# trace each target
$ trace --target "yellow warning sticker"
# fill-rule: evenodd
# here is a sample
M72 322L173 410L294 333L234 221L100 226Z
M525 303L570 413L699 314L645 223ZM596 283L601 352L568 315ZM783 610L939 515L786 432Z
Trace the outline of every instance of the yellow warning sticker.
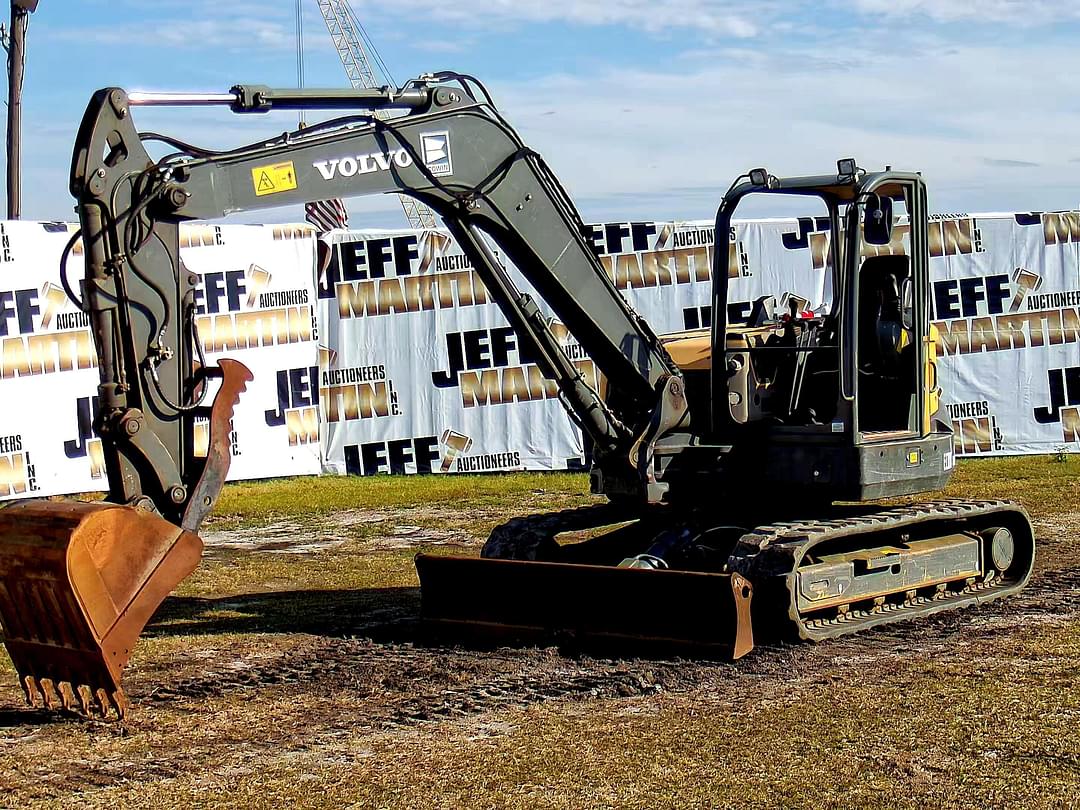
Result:
M288 161L254 168L251 171L256 197L296 189L297 183L293 162Z

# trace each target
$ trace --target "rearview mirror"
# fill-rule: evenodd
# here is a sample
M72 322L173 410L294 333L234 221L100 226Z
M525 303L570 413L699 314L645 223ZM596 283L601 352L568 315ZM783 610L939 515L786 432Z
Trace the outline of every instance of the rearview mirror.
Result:
M868 198L865 205L863 233L864 239L868 244L877 245L888 245L892 239L893 217L892 199L874 194Z

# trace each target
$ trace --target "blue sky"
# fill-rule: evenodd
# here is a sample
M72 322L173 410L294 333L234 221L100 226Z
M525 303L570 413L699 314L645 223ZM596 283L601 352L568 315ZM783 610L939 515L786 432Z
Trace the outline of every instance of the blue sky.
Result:
M652 218L709 219L732 178L751 166L764 165L777 174L820 173L848 154L870 169L889 164L925 172L936 212L1068 209L1080 205L1080 96L1074 86L1080 71L1080 6L1044 0L747 0L398 0L382 3L352 0L352 5L397 80L444 68L474 73L488 84L504 113L560 175L587 219ZM24 217L71 219L67 180L71 143L86 101L97 87L222 91L238 81L292 87L295 83L294 0L42 0L30 24L24 104ZM139 124L215 148L234 145L291 127L296 118L282 114L239 118L223 112L139 110ZM313 0L305 3L306 72L308 86L341 86L345 79ZM349 202L354 227L401 226L404 221L394 198ZM259 214L262 220L298 220L298 210Z

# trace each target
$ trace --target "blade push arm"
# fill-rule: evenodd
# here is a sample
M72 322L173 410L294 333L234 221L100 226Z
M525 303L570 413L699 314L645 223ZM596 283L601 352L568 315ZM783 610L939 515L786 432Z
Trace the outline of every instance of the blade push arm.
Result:
M181 335L185 314L191 311L196 278L182 270L178 254L178 223L326 198L403 192L427 204L442 217L520 338L531 344L542 371L557 382L563 401L595 442L599 465L655 500L662 494L650 484L651 442L684 419L686 407L678 371L649 328L616 291L586 239L577 210L539 156L525 145L477 86L458 76L441 76L413 81L400 90L300 91L238 86L229 94L183 97L179 103L226 104L237 111L355 107L359 112L248 147L215 153L181 147L183 153L155 163L148 156L129 115L132 103L169 103L168 96L131 96L118 89L99 91L90 104L77 145L72 182L87 243L87 299L94 316L102 360L102 402L123 413L124 399L155 400L155 380L164 379L164 395L175 404L192 388L194 342ZM518 290L483 236L489 235L538 291L620 394L620 412L612 412L563 352L535 301ZM171 458L184 458L185 418L155 423ZM109 338L117 318L146 322L127 339ZM403 116L378 120L370 112L379 107L403 108ZM132 398L132 378L146 385ZM128 287L115 294L109 282Z

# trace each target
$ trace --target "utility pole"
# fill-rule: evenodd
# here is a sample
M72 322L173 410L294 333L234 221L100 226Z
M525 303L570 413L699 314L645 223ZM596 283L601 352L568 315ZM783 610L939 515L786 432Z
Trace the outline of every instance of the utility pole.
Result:
M37 9L39 0L11 0L10 28L6 44L8 65L7 169L7 219L19 219L21 212L21 98L25 60L25 39L29 15Z

